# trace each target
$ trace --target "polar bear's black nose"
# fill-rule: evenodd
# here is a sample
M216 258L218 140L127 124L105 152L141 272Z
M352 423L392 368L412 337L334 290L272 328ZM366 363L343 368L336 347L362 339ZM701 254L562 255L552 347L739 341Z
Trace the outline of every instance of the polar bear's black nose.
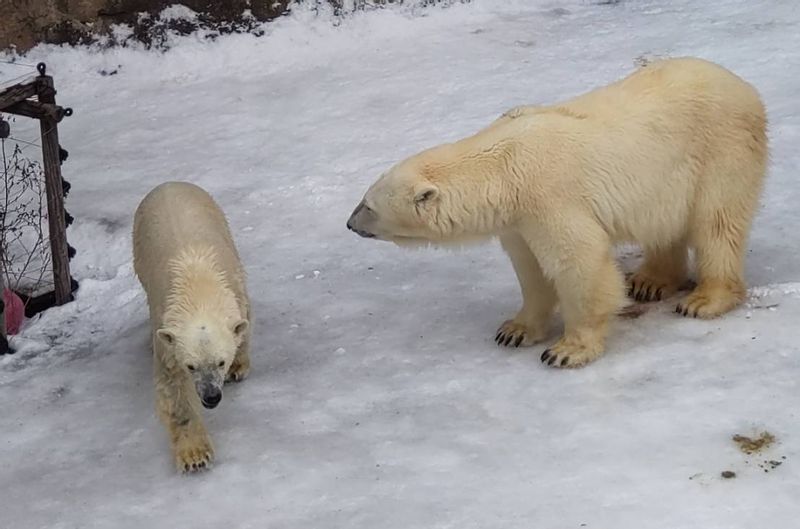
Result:
M366 211L369 215L374 216L365 204L364 200L362 200L355 209L347 221L347 228L362 237L367 238L375 238L375 234L360 228L365 223L363 218L359 220L358 216L362 216L365 214L361 211Z
M364 207L364 201L362 200L357 206L352 213L349 218L347 222L347 228L352 231L359 233L359 230L354 226L354 222L356 218L359 213Z
M222 392L217 388L210 388L203 394L201 400L204 407L209 409L213 409L218 405L221 400L222 396Z

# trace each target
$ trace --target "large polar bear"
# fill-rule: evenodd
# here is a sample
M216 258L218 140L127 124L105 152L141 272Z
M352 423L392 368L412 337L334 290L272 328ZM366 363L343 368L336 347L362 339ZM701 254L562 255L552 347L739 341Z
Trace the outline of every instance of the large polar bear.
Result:
M223 381L241 381L249 372L250 307L245 285L245 275L224 214L208 193L196 185L184 182L169 182L156 187L144 198L135 213L133 239L134 269L147 295L153 339L156 404L159 415L169 431L176 464L179 470L189 472L206 468L213 460L213 447L202 420L201 407L214 408L221 401Z
M694 249L698 280L696 288L678 304L676 311L685 316L713 318L735 308L747 294L742 272L747 238L762 187L768 155L765 110L754 87L720 66L693 57L652 62L621 80L557 105L517 107L471 137L429 149L398 163L371 186L348 220L348 228L363 236L402 244L462 242L474 238L497 236L511 259L522 290L523 304L517 315L500 326L495 339L504 345L529 345L545 339L554 306L558 303L566 326L563 336L540 356L549 366L578 367L602 355L610 318L624 305L625 280L615 264L612 244L631 241L643 246L646 261L628 283L628 292L639 301L659 300L674 294L687 278L687 248Z

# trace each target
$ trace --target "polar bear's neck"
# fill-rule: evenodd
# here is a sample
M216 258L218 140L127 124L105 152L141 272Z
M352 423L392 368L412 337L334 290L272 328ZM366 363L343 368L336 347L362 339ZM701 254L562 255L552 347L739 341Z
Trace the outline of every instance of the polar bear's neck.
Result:
M219 266L213 249L203 247L186 249L169 262L170 286L166 301L166 309L164 315L164 324L177 324L207 314L234 320L240 318L235 296L224 273Z
M426 179L439 187L441 204L433 224L442 239L452 240L457 243L477 241L500 232L511 222L515 215L516 197L520 194L513 170L515 161L509 153L511 149L504 141L489 142L482 138L468 140L445 146L434 160L428 161L420 172Z

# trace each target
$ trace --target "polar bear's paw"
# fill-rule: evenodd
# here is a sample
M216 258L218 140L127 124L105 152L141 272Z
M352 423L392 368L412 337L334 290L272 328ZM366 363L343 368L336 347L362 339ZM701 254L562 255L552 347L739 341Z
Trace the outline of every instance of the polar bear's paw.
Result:
M519 323L514 320L507 320L499 328L495 336L495 341L498 345L512 347L529 346L543 340L542 334L533 330L527 325Z
M178 442L175 448L176 465L179 471L185 473L192 473L205 470L210 468L213 458L214 452L210 442L207 438L197 437L189 437Z
M542 362L552 367L565 368L574 368L581 367L591 362L601 356L603 351L601 344L587 344L565 337L563 337L550 348L544 351L540 358Z
M250 369L250 365L249 360L243 361L237 358L232 364L226 376L225 382L241 382L248 376Z
M730 311L742 302L747 291L743 285L715 284L699 286L676 306L675 312L687 317L706 319L715 318Z
M629 279L628 286L628 296L640 302L660 301L673 295L678 289L678 285L672 282L661 280L644 275L635 274Z

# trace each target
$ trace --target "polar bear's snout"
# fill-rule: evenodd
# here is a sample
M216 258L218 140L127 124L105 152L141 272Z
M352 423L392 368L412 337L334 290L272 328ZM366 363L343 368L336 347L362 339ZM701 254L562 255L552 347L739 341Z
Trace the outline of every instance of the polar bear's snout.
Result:
M213 409L218 405L222 398L222 394L221 381L217 381L217 376L212 374L204 376L195 382L195 386L199 397L204 407L208 409Z
M213 409L219 404L222 398L222 387L224 380L224 376L215 369L206 370L198 370L192 373L194 380L195 388L203 406L208 409Z
M376 216L372 210L366 206L365 202L363 199L357 206L351 215L347 223L347 228L362 237L369 238L375 238L376 236L369 228L370 224L374 222Z
M204 393L201 399L203 406L208 409L213 409L218 405L222 398L222 393L221 389L217 388L211 388L208 392Z

